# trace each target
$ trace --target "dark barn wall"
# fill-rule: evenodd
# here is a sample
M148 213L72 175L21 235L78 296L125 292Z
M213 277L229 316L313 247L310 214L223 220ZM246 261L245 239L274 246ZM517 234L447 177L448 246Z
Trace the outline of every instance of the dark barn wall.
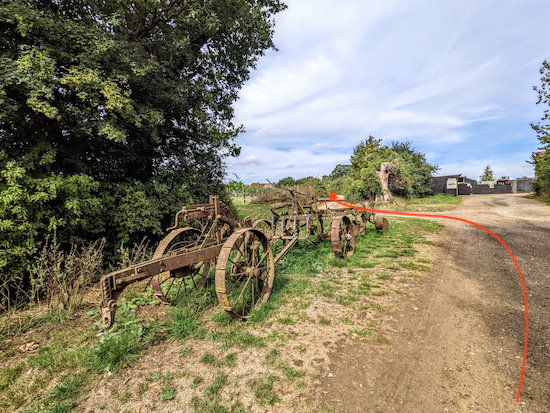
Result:
M442 194L440 193L451 195L456 195L456 190L454 189L446 189L447 183L447 179L450 178L455 178L458 176L454 175L449 175L451 176L447 176L435 177L433 178L432 191L432 195Z
M489 185L474 185L472 189L472 193L475 194L501 194L512 193L512 185L510 184L504 184L502 185L494 185L494 188L490 188Z

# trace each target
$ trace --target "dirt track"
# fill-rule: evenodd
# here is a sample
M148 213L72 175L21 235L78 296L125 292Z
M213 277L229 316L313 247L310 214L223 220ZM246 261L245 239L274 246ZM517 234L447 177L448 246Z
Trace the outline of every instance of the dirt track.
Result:
M475 195L466 197L457 209L444 215L460 217L479 223L498 235L513 252L522 270L527 291L529 314L529 342L526 368L519 402L515 401L520 378L524 348L525 318L523 290L514 263L500 243L489 234L474 226L456 221L440 220L447 227L434 254L434 269L392 312L385 324L390 326L388 336L392 346L370 346L361 341L342 339L330 348L330 366L318 376L318 383L312 396L319 411L344 412L513 412L550 413L550 206L511 193L506 195Z

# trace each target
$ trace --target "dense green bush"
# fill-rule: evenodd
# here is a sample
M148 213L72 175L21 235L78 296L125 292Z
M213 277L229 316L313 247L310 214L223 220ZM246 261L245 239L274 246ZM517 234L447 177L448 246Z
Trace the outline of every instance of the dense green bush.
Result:
M112 263L121 244L139 242L146 235L155 242L172 223L173 215L182 205L205 202L209 195L224 193L225 159L240 152L233 139L244 129L232 123L234 102L240 89L266 49L273 48L273 15L286 7L278 0L255 0L243 2L209 0L108 2L56 0L32 1L14 0L0 3L0 180L0 310L8 302L24 297L32 275L31 264L54 229L61 248L69 251L73 244L106 238L104 257Z

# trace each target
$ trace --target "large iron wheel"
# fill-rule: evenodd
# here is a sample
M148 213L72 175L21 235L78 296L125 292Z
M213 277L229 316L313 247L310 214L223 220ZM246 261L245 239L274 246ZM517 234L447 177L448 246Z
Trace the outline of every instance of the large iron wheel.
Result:
M221 307L230 314L241 319L246 319L252 309L257 307L268 300L272 289L274 277L274 259L271 244L265 235L261 230L252 228L244 228L236 231L226 241L219 255L216 267L216 292Z
M165 302L172 303L178 300L179 298L188 294L192 291L202 289L206 284L214 261L213 259L204 261L191 265L152 276L150 283L153 290L153 295ZM194 228L188 227L173 230L160 242L153 255L153 259L159 258L166 255L172 255L180 251L190 250L198 247L198 243L200 236L200 231Z
M356 227L346 215L342 217L337 217L333 220L331 228L331 240L333 251L337 257L344 258L348 258L352 256L355 248L355 235Z
M273 231L272 229L272 225L270 221L266 219L261 219L256 221L252 224L252 228L255 228L261 230L266 236L269 240L272 246L274 246L276 239L274 239L275 233L274 229Z

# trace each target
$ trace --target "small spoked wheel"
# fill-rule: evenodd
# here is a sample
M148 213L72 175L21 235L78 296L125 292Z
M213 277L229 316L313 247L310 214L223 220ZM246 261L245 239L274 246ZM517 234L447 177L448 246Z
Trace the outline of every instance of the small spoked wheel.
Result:
M323 235L323 223L322 219L318 220L311 224L309 231L308 243L309 242L314 244L317 243L322 239Z
M250 228L245 228L235 231L225 242L218 258L215 275L217 296L221 307L229 314L242 319L248 318L250 311L268 300L272 289L274 277L274 259L271 244L263 232L258 229Z
M344 216L342 217L337 217L333 220L331 228L331 240L333 251L337 257L344 258L348 258L352 256L355 248L355 226L348 217Z
M186 295L195 290L200 290L206 285L210 272L214 265L214 259L202 261L198 263L174 270L163 272L152 277L150 281L154 296L167 303L173 303L181 297ZM153 259L190 250L197 247L200 235L200 231L190 227L186 227L173 230L160 242L153 255Z

